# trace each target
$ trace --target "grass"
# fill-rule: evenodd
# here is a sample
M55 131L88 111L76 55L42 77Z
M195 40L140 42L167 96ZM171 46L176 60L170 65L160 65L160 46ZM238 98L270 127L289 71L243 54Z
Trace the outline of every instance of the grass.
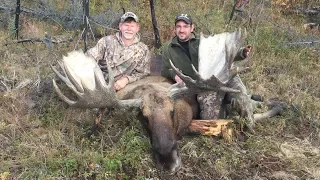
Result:
M261 95L267 99L274 98L287 103L284 112L278 116L256 124L256 134L245 137L236 131L234 141L229 144L219 137L189 136L185 137L178 143L184 167L176 174L172 175L156 170L149 139L136 117L136 112L113 111L103 118L98 135L87 139L87 134L91 127L95 114L95 110L89 109L85 110L70 108L59 99L53 90L51 80L54 76L49 65L53 64L69 51L73 50L77 42L55 44L53 50L49 51L42 43L9 44L0 48L0 115L0 175L1 179L173 179L319 179L320 142L319 63L320 46L288 46L286 42L296 42L310 38L319 39L319 34L306 32L301 28L302 18L281 14L278 8L259 1L252 1L247 8L248 14L244 19L233 21L226 30L224 23L228 21L231 2L215 2L205 1L157 1L156 8L157 17L162 43L172 37L172 28L175 15L182 10L191 14L197 26L197 32L214 33L233 30L237 26L246 27L248 32L248 43L254 45L253 53L249 63L251 71L240 75L250 92ZM153 35L149 8L146 0L129 6L132 1L92 1L100 7L90 7L94 14L102 12L104 4L116 10L123 5L126 9L137 13L141 20L142 40L151 46ZM73 36L73 32L67 32L51 22L41 21L25 16L27 22L21 31L21 37L42 37L46 31L53 36L58 35ZM0 45L11 41L7 28L1 28L0 33ZM246 21L249 14L252 18L251 22ZM91 45L96 43L90 40ZM35 29L38 33L32 33ZM83 48L80 42L79 48Z

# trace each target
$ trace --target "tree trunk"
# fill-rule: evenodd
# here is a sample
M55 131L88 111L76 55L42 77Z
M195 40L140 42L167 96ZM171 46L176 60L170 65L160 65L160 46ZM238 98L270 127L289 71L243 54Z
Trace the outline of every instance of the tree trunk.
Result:
M84 52L88 51L87 50L87 37L88 25L89 9L89 0L83 0L83 7L84 17L83 15L84 30L82 36L82 37L84 41Z
M15 35L18 40L19 26L19 16L21 11L20 10L20 0L17 0L16 6L15 19Z
M154 4L154 0L150 0L149 3L150 1L150 6L151 12L152 22L154 31L155 39L155 46L158 50L161 46L161 42L159 33L159 29L158 28L156 19L155 14Z

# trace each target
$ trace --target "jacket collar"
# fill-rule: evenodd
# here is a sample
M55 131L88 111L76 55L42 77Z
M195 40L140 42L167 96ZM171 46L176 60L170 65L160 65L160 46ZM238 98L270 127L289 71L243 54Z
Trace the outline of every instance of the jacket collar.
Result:
M121 32L120 31L116 33L116 37L120 44L124 45L124 43L121 38ZM130 46L139 42L140 40L140 35L141 34L137 33L132 44Z
M179 45L178 38L176 35L172 40L171 44L172 43L174 45ZM197 38L194 32L193 33L192 31L191 36L189 40L190 41L197 39Z

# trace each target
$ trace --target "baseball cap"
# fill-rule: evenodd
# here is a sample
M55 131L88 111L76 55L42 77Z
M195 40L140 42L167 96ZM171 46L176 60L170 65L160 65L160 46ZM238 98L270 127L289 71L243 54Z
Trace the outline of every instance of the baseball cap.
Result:
M138 22L139 20L137 16L132 12L127 12L121 16L120 23L123 23L126 19L131 18L133 18L135 22Z
M192 20L191 16L190 16L187 14L180 14L176 16L175 23L180 20L182 20L186 22L188 24L192 24Z

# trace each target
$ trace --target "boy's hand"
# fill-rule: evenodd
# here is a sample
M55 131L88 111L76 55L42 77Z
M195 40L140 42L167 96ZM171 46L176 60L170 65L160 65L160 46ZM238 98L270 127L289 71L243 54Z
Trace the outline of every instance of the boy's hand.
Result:
M177 83L182 81L182 79L177 75L176 74L174 78Z
M251 52L252 50L252 46L250 45L248 45L244 48L243 53L244 58L247 58Z

